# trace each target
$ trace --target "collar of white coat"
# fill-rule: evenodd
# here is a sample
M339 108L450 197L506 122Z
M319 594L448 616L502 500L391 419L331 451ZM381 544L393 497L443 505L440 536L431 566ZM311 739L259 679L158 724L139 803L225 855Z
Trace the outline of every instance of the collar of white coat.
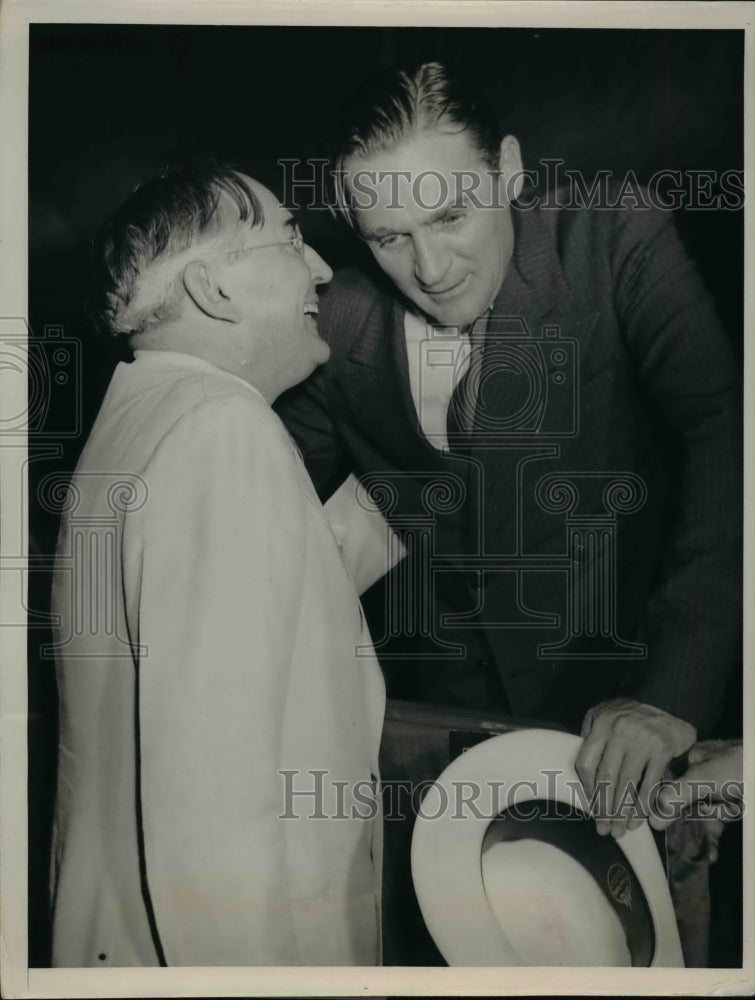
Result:
M205 360L194 355L171 351L147 349L139 349L134 352L134 363L161 366L169 368L193 369L225 377L238 383L257 396L267 405L267 401L259 390L242 378Z

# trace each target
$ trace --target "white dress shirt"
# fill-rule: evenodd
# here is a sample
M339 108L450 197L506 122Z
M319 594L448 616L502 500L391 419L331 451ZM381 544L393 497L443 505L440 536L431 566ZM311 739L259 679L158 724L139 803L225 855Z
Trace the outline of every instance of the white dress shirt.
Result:
M469 364L470 352L469 338L457 327L435 327L414 313L406 311L404 325L408 359L410 388L422 431L433 446L440 450L448 450L447 425L447 412L454 389L466 371Z

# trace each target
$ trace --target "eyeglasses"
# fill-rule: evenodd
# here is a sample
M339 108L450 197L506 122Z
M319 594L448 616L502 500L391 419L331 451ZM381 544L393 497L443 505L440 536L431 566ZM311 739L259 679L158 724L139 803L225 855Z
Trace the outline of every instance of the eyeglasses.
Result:
M221 257L241 254L275 246L283 246L292 245L295 251L300 257L304 257L305 249L305 242L298 224L294 223L292 227L293 236L289 239L258 245L254 245L226 251L216 254L206 256L204 259L211 259L215 257Z

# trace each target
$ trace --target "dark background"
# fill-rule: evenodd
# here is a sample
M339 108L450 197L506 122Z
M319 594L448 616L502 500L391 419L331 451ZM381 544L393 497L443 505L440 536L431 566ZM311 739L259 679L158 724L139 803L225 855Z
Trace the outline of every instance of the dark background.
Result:
M30 27L29 195L29 318L34 338L43 338L51 326L81 343L81 368L72 374L83 408L79 435L56 439L56 429L70 425L71 391L52 388L43 431L59 453L30 462L31 497L43 475L72 469L119 353L113 344L93 337L83 311L88 244L101 221L139 182L170 162L207 155L231 159L280 194L283 177L277 159L323 156L323 138L346 96L374 72L433 58L474 74L497 108L503 128L521 141L525 167L534 168L543 158L556 157L588 177L606 168L621 177L631 168L642 182L659 169L741 170L743 165L743 32L729 31L538 29L118 26L47 24ZM53 664L39 655L39 645L50 639L44 627L30 629L30 966L48 963L47 876L56 744L56 709ZM734 343L742 349L743 217L742 211L679 211L678 227L711 292ZM714 874L714 901L714 963L739 965L740 928L736 837L728 832ZM304 234L335 268L360 251L324 210L302 213ZM41 504L32 504L32 562L53 553L58 520ZM721 729L724 736L742 732L739 680L733 683ZM29 605L33 612L47 608L50 578L47 570L30 573ZM32 456L43 435L31 435Z

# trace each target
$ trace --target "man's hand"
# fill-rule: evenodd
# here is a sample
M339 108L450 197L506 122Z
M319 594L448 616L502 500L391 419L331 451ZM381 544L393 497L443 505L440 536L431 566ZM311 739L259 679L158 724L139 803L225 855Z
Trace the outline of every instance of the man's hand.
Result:
M635 829L649 813L650 793L661 780L669 762L689 749L695 743L696 731L692 725L655 707L629 699L617 698L600 704L589 710L584 719L581 734L585 739L576 761L576 769L588 796L592 797L597 788L595 815L597 832L603 836L610 832L616 837L622 836L627 828Z
M664 830L687 810L694 808L695 815L706 819L705 828L709 862L714 863L718 854L718 842L725 822L739 818L742 813L743 785L743 748L741 740L710 740L694 745L688 755L689 768L680 779L666 783L660 788L650 815L650 825L657 830Z

